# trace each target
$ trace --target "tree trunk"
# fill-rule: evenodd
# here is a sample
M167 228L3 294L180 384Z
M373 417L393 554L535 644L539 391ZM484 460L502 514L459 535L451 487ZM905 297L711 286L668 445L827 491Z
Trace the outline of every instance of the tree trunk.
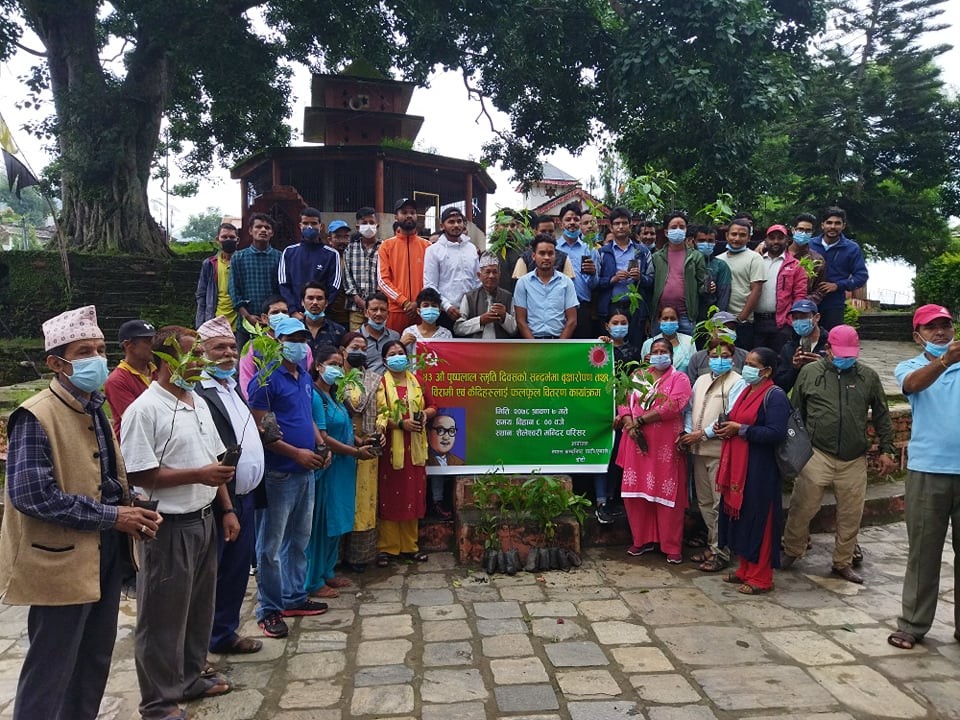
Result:
M32 1L21 3L29 21L46 48L51 87L57 114L56 131L58 141L63 206L61 220L69 248L86 251L109 251L163 255L169 253L163 233L150 214L147 197L150 170L159 139L160 123L166 98L167 50L149 37L149 28L137 29L135 47L125 56L126 76L120 79L105 73L100 61L97 28L98 0L61 0L57 2Z

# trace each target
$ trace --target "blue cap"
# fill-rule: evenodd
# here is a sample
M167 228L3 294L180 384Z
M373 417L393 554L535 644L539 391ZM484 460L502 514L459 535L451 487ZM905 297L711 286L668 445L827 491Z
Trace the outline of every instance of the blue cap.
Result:
M350 226L343 220L334 220L329 224L328 228L328 232L333 233L340 229L347 228L348 230Z
M814 313L814 314L818 312L818 307L814 302L808 299L802 299L795 302L792 306L790 312Z
M299 332L307 332L307 328L301 320L288 316L284 316L279 320L272 324L276 337L293 335Z

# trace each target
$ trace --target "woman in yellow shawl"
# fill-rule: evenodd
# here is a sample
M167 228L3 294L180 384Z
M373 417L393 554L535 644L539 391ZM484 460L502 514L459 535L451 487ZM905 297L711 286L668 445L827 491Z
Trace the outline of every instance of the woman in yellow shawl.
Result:
M426 478L427 442L425 429L429 421L436 413L436 408L426 405L421 387L414 374L408 370L408 360L404 346L398 341L389 341L382 347L381 354L387 369L377 390L378 428L387 435L386 450L379 463L378 510L378 545L377 566L386 567L392 558L403 557L420 562L427 561L428 555L418 552L418 522L426 513Z

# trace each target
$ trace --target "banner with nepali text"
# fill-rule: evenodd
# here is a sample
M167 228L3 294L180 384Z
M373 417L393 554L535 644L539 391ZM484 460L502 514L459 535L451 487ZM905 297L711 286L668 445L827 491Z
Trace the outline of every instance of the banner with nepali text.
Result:
M606 472L613 444L612 422L614 409L612 384L613 362L612 346L595 341L565 340L423 340L417 342L417 352L425 356L426 364L419 374L425 393L439 410L429 427L427 474L479 474L496 470L511 473L581 473Z

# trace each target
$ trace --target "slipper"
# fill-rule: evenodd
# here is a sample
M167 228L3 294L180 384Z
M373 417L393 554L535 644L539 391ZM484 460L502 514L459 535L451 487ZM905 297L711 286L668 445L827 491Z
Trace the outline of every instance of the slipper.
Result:
M384 568L388 566L392 558L389 554L385 553L379 553L376 558L376 563L377 567Z
M734 572L730 572L723 577L722 581L729 584L741 584L745 581Z
M326 584L328 587L335 588L339 588L348 587L354 584L348 578L338 577L334 577L327 579Z
M340 595L338 591L332 587L326 584L308 594L312 597L315 597L327 599L331 599L338 598Z
M217 676L218 672L216 666L208 661L208 663L203 669L200 674L202 678L208 679Z
M250 654L258 652L262 649L262 642L254 638L234 636L233 641L224 647L211 650L219 654ZM213 677L217 674L215 671L210 675L204 675L204 677Z
M216 676L211 678L212 684L202 693L197 698L208 698L217 697L228 694L232 691L233 687L223 676Z
M922 638L918 637L906 632L898 630L890 634L887 639L888 644L900 649L906 650L910 650L917 644L922 643Z
M772 586L768 588L764 588L743 582L737 589L737 592L747 595L756 595L769 593L774 589Z

